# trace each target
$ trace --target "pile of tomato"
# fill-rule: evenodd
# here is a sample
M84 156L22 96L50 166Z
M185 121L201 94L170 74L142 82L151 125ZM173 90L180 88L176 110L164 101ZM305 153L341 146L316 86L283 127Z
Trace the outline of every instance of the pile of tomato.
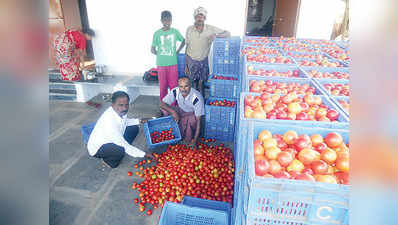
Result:
M212 145L204 143L199 143L196 148L189 147L185 145L179 145L169 146L165 152L159 155L155 154L157 164L154 166L150 166L147 160L141 161L135 168L139 167L142 172L137 171L135 174L145 179L140 183L133 182L132 189L139 191L139 198L135 199L134 201L142 212L149 208L156 209L160 206L163 207L166 201L170 201L180 203L185 195L205 199L221 201L232 203L233 197L234 173L234 167L233 154L230 148L225 147L223 144L216 145ZM152 209L147 210L148 215L152 215ZM146 164L148 168L143 168ZM133 175L130 171L129 175Z
M155 131L151 133L151 139L153 144L158 143L169 140L175 139L175 136L173 134L173 128L169 128L171 129L159 131Z

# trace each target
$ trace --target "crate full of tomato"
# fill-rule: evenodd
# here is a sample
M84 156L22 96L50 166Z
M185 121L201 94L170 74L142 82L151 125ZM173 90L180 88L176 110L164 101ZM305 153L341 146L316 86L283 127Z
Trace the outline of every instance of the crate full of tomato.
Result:
M178 125L171 116L166 116L168 117L163 117L151 120L144 124L144 128L146 140L147 144L149 148L154 148L163 145L172 144L176 143L181 140L181 134Z
M242 206L242 212L235 212L246 215L240 219L245 220L245 224L251 224L255 221L277 220L282 224L343 224L348 215L350 186L349 185L349 132L345 130L295 126L287 125L275 125L271 126L263 122L251 122L248 127L248 144L245 148L246 152L247 166L244 173L243 186L240 190L240 202Z

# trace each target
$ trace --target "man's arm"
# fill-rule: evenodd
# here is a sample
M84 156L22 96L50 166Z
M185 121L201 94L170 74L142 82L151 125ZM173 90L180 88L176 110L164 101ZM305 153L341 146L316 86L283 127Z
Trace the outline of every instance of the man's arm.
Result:
M178 124L179 121L179 116L177 112L171 107L166 103L162 101L160 103L160 108L166 111L171 114L171 115Z
M194 137L192 141L192 144L196 144L200 134L201 124L201 116L197 116L195 117L196 119L196 128Z
M151 48L151 52L155 55L157 55L157 51L155 46L152 46Z
M223 32L216 34L216 37L219 38L226 38L232 36L229 34L231 33L225 30Z
M179 49L177 50L177 54L179 54L179 53L185 45L185 41L184 39L180 45Z

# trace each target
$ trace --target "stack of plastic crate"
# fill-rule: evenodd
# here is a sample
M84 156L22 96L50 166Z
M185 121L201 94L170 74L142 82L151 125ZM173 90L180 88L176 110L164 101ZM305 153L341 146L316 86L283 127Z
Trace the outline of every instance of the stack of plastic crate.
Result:
M206 111L205 138L213 138L220 141L232 142L234 139L234 132L236 108L240 93L240 50L240 37L233 37L229 38L218 38L213 41L213 62L212 60L213 69L212 74L209 75L208 84L210 87L209 98L206 102L205 109ZM234 102L233 106L230 105L226 106L222 102ZM209 104L213 102L217 100L216 104Z

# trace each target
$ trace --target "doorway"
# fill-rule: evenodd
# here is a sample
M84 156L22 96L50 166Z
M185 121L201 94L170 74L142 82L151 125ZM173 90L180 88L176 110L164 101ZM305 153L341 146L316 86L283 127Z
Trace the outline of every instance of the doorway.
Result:
M272 36L277 37L281 36L288 37L296 37L297 24L301 0L247 0L247 8L246 27L245 34L248 36Z
M90 28L89 23L88 17L86 4L86 0L78 0L80 14L82 27L83 30L86 29ZM92 42L91 40L87 40L86 44L86 48L87 56L92 59L95 59L93 49Z
M276 2L277 0L247 0L247 12L245 32L246 36L272 36L272 27L275 8Z

